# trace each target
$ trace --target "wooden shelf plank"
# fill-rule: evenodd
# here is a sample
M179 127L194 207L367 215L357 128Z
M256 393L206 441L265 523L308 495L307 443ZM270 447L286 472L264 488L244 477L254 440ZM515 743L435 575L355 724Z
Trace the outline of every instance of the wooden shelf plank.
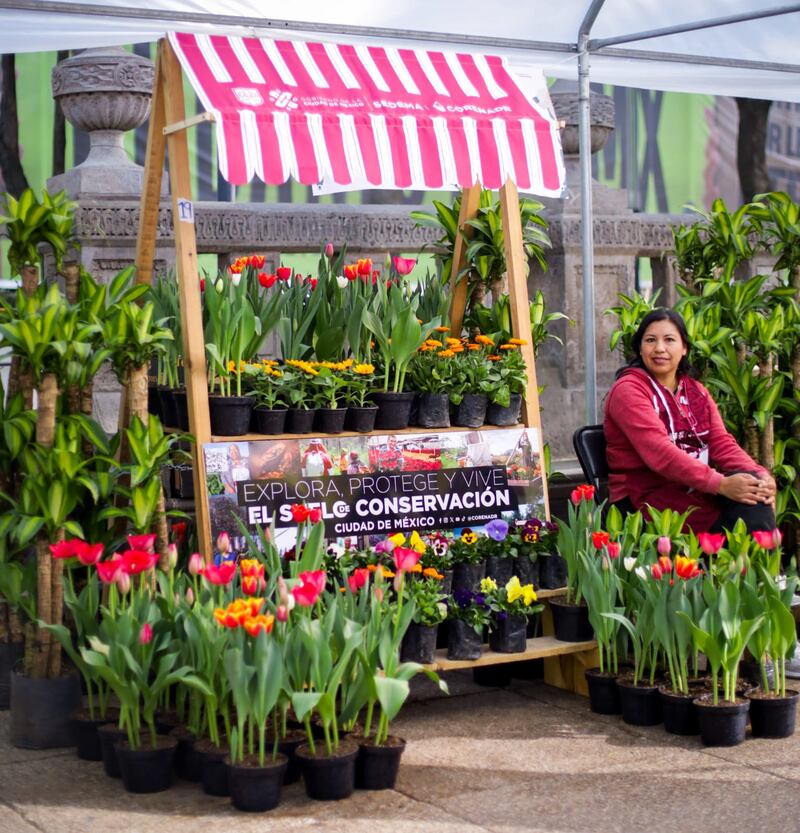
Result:
M482 646L483 653L479 659L473 661L465 660L448 660L446 656L446 650L437 650L435 661L427 667L435 671L444 671L500 664L593 651L597 648L597 644L594 640L576 643L560 641L550 635L528 639L526 651L512 654L492 652L486 644Z

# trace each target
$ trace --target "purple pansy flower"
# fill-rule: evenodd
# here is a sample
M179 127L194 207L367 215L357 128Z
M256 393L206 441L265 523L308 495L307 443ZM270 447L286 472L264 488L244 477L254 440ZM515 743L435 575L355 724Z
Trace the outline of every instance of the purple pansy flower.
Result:
M494 541L499 542L505 540L509 529L509 524L505 521L501 519L495 519L485 525L485 530L488 536Z

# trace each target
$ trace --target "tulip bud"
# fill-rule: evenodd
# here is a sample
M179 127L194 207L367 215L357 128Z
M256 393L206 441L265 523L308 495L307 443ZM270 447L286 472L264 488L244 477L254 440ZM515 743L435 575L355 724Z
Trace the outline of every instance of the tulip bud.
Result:
M231 545L230 538L227 532L221 532L217 538L216 545L218 552L224 555L231 552Z
M286 622L288 619L289 612L286 605L280 604L276 609L276 619L280 622Z
M392 260L391 256L387 251L384 261L384 271L388 274L391 268L392 264Z
M172 571L177 565L178 559L178 552L176 544L170 543L167 547L167 555L169 567Z
M199 553L195 553L190 556L188 564L188 571L192 576L196 576L200 574L205 565L203 557Z
M609 570L611 565L610 561L608 557L604 555L602 558L602 568L605 572Z
M241 273L233 273L231 276L231 281L233 285L238 287L240 283L241 279Z
M221 293L224 289L224 282L222 278L218 278L214 285L216 292Z
M131 581L130 577L127 573L120 570L115 579L116 585L119 592L124 595L130 591L131 587Z
M194 603L195 598L194 593L191 587L187 588L185 596L187 604L191 607Z
M324 251L326 257L331 258L334 253L334 247L333 243L329 241L325 244Z
M280 576L277 581L278 595L280 604L284 606L288 605L290 596L289 596L286 583L284 578Z
M180 594L176 592L174 595L174 604L176 607L180 606L181 602L181 598Z
M376 597L379 602L382 602L384 598L384 593L383 589L379 586L374 586L374 592Z
M658 538L657 549L659 555L666 556L670 555L672 542L668 536L661 536Z
M148 644L152 641L153 635L152 629L149 623L145 623L142 627L139 634L139 642L142 646Z
M393 584L395 592L400 593L402 590L404 578L404 574L402 570L398 570L394 577Z

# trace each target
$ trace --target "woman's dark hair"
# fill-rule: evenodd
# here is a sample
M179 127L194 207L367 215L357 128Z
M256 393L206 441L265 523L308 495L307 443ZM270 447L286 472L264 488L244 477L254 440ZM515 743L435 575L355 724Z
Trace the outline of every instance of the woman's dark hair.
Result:
M682 341L687 350L691 348L691 344L684 320L678 312L668 308L654 308L641 321L632 339L631 348L635 354L628 364L616 372L616 379L627 369L633 367L645 368L641 355L641 344L648 327L655 322L668 320L675 326L679 333ZM688 360L687 356L682 357L677 370L678 374L695 375L694 369Z

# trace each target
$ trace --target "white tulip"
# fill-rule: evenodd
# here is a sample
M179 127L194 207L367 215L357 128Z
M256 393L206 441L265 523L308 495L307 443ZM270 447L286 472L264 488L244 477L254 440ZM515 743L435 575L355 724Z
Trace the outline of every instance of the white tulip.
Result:
M636 567L635 574L642 580L647 582L648 577L647 570L642 566Z
M625 557L623 560L623 564L625 569L630 572L632 570L633 570L636 564L636 557Z
M241 279L241 273L232 273L231 276L231 281L233 285L238 287L240 283Z
M343 276L337 276L336 280L338 285L341 290L348 286L349 282L348 279Z

